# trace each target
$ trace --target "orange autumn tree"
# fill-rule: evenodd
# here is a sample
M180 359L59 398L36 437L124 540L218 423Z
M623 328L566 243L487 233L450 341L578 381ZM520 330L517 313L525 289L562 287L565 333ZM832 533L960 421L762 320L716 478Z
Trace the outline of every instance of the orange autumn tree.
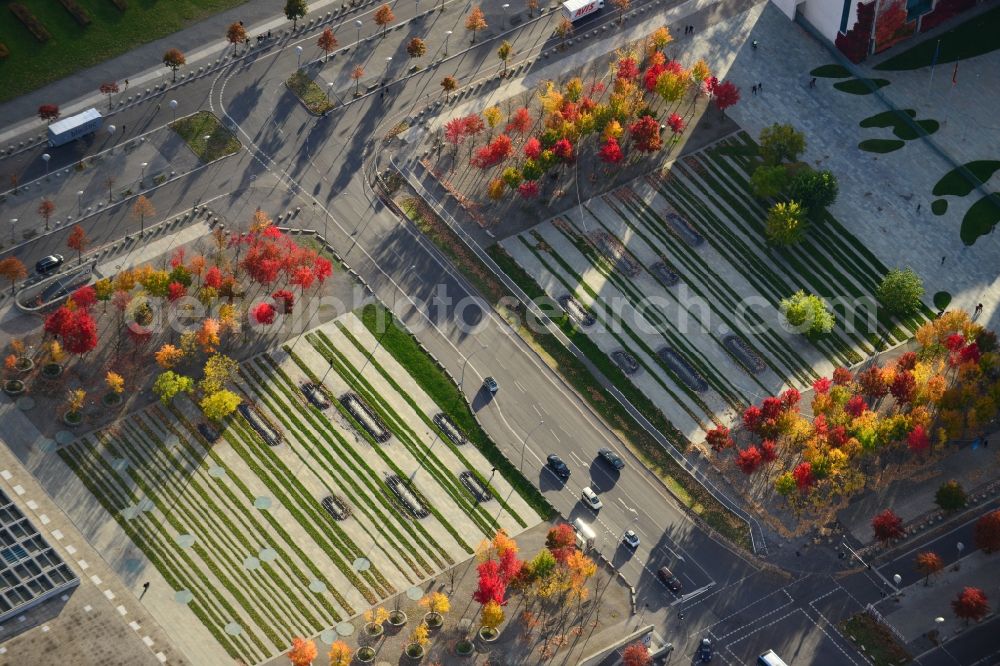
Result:
M338 640L333 643L328 654L329 662L329 666L350 666L352 659L352 652L350 648L344 641Z
M472 33L472 43L475 43L477 31L484 29L488 27L484 14L481 8L476 5L470 12L466 19L465 24L466 29Z
M318 653L315 643L313 641L299 637L295 637L292 640L291 649L286 653L293 666L311 666Z

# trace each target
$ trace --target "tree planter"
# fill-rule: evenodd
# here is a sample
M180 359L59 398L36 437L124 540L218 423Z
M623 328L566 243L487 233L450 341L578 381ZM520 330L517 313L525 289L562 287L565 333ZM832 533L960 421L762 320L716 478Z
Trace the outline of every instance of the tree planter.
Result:
M411 643L406 646L404 652L407 657L412 660L421 660L425 655L425 650L419 643Z
M463 638L455 643L454 650L455 655L462 657L466 657L470 656L474 653L475 647L473 642L466 638Z
M363 630L364 636L369 640L375 641L382 637L384 633L384 629L381 624L373 624L366 624Z
M56 363L46 363L42 368L42 375L49 379L54 379L60 377L63 372L63 365Z
M478 633L479 637L483 642L488 643L492 643L496 641L499 637L499 633L496 629L492 629L487 627L481 627Z
M112 392L105 394L102 398L102 403L106 406L115 406L121 404L123 400L121 394Z
M21 394L24 392L25 388L23 381L15 379L4 380L3 389L5 393L11 396L16 396Z
M391 626L398 628L403 626L408 622L407 614L401 610L392 610L389 615L388 621Z
M15 365L15 370L21 373L25 373L29 372L34 368L34 364L33 360L27 357L17 357Z
M64 423L69 426L73 427L79 425L82 421L82 415L78 412L65 412L62 418Z
M369 663L373 662L376 656L375 650L369 646L363 646L356 651L354 657L355 661L362 663Z
M428 628L433 630L440 628L443 624L443 616L439 613L433 612L429 612L424 615L424 621L428 627Z

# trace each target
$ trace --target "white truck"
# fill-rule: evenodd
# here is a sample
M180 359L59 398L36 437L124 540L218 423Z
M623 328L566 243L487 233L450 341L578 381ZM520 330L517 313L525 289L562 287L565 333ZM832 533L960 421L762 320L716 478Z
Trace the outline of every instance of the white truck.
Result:
M586 551L594 547L596 540L596 534L592 527L581 518L576 518L572 523L577 539L577 545L581 550Z
M48 126L48 145L53 147L62 145L85 135L96 131L101 127L102 115L96 108L92 108L75 115L55 122Z
M596 12L604 7L604 0L568 0L562 4L563 15L569 20L573 22Z

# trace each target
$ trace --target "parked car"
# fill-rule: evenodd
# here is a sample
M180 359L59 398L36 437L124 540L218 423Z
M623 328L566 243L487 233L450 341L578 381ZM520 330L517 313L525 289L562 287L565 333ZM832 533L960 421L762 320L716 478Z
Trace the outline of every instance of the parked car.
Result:
M699 645L697 656L700 662L705 663L710 662L713 657L713 650L711 642L708 638L703 638Z
M598 456L615 469L620 470L624 468L624 460L616 453L608 448L600 448L598 451Z
M623 534L622 543L631 550L636 550L640 544L640 540L638 536L634 531L630 529Z
M64 259L62 255L55 254L47 256L37 262L35 268L36 272L40 275L44 275L58 268L64 263Z
M665 566L658 569L657 575L661 582L673 593L679 593L683 588L681 581Z
M487 376L484 380L483 385L489 393L494 394L498 392L499 388L498 384L495 379L491 376Z
M557 454L549 454L547 457L547 465L554 474L560 479L565 480L569 478L571 473L570 470L563 460Z
M595 512L599 510L604 506L597 493L593 491L590 487L584 487L582 490L582 498L584 503Z

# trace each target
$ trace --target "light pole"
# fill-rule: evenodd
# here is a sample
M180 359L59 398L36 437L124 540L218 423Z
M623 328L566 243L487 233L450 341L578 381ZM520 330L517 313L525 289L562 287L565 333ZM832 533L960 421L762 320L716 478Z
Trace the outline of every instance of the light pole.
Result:
M526 435L522 442L521 454L520 457L519 470L523 472L523 466L524 454L527 442L535 431L544 424L544 420L540 420L536 426Z
M383 86L388 82L388 75L389 67L392 61L392 55L385 58L386 65L384 75L384 79Z
M297 70L301 69L301 55L303 51L303 47L301 46L296 46L295 49L297 56Z
M958 559L955 564L954 570L960 570L960 560L965 547L963 542L957 542L956 547L958 554Z
M15 227L18 222L18 218L11 218L11 240L12 246L15 242Z
M448 49L449 39L453 32L452 30L448 30L445 34L446 35L445 48L445 49L444 53L446 57L448 54Z
M327 85L327 97L329 103L331 100L331 93L334 82L329 82Z
M502 8L504 12L504 22L503 24L506 29L507 23L507 13L510 5L507 3L502 4Z
M463 386L464 380L464 374L466 367L468 363L477 353L483 349L483 347L478 347L473 353L466 357L462 364L462 368L460 380L458 384L459 389L461 390Z
M46 174L46 179L49 175L49 162L51 158L50 154L46 153L41 156L41 157L45 164Z
M354 23L357 29L357 42L360 43L361 36L361 29L363 25L363 22L359 19L354 21Z
M898 603L899 600L900 591L900 587L902 580L902 578L900 574L894 574L892 578L894 584L896 588L896 593L895 598Z
M175 99L171 99L168 104L172 111L173 115L173 120L176 121L176 111L178 104L177 100Z
M81 190L77 192L78 200L78 216L82 218L82 197L84 193L85 192Z
M147 169L148 163L146 162L141 163L140 187L142 186L144 179L144 174L146 167Z
M109 136L113 136L115 134L116 130L116 126L114 125L108 125L106 129L109 135Z

